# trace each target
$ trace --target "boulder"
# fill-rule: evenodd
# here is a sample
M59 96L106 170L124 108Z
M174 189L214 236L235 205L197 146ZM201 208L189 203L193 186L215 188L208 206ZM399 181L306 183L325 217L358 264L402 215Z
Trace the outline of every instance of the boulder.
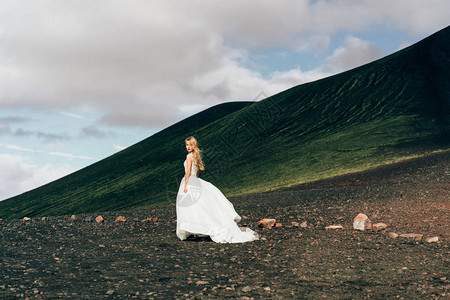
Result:
M24 221L29 221L32 219L28 217L24 217L23 220Z
M373 224L372 228L375 232L383 230L387 228L387 225L384 223L375 223L377 224Z
M104 220L102 216L100 215L96 217L95 220L98 224L99 223L104 222Z
M275 223L275 227L282 227L282 223Z
M274 219L262 219L256 223L258 224L257 225L262 228L270 228L274 226L275 226L276 220Z
M360 213L354 218L353 223L353 228L356 230L362 230L360 231L368 230L372 229L372 224L370 220L367 216L367 215Z
M302 228L307 228L307 226L308 226L306 221L305 221L301 223L300 226Z
M75 221L77 219L76 215L72 215L70 219L71 221Z
M291 222L293 228L294 227L298 227L301 225L297 222Z

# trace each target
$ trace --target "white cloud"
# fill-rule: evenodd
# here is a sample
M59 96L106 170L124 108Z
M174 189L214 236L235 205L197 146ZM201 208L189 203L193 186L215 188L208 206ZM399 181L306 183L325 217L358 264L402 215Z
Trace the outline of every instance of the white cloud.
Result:
M20 156L5 154L0 154L0 182L2 183L0 186L0 200L6 199L38 187L45 184L62 177L74 171L67 167L56 167L51 165L47 165L41 168L31 163L25 158Z
M108 136L113 136L117 135L115 133L111 131L107 131L99 129L98 127L94 125L92 125L82 128L81 132L81 136L84 137L104 138Z
M113 148L118 151L121 151L127 148L127 147L119 145L113 145Z
M26 152L39 153L43 153L43 151L42 150L27 148L22 147L17 145L9 144L0 144L0 146L5 148L8 149L18 151Z
M84 117L80 115L68 112L62 111L58 111L56 112L62 115L67 116L68 116L72 118L80 119L84 119Z
M49 152L50 155L65 157L71 159L75 159L92 160L97 160L97 159L92 157L80 155L76 155L68 153L58 152Z
M448 25L449 0L424 1L400 0L356 1L257 1L150 1L115 2L107 1L28 1L4 0L0 6L0 104L15 106L31 105L50 108L62 112L85 106L104 112L103 122L120 125L141 125L162 128L178 120L188 106L207 107L221 102L239 99L250 99L263 90L270 94L327 74L319 71L305 73L295 66L287 72L275 72L265 78L259 73L240 65L240 54L274 48L284 48L296 51L324 51L329 47L331 34L348 30L360 32L373 30L373 26L382 24L384 28L399 28L414 35L428 34ZM370 53L352 52L349 44L328 61L329 68L343 68L364 62L377 54L373 47L365 48ZM350 53L358 53L356 61L350 60ZM68 113L71 117L80 118L77 114Z
M332 56L328 57L325 65L323 69L333 72L337 72L346 70L368 63L372 61L380 58L384 56L383 51L374 44L357 38L352 36L347 37L343 46L335 50Z

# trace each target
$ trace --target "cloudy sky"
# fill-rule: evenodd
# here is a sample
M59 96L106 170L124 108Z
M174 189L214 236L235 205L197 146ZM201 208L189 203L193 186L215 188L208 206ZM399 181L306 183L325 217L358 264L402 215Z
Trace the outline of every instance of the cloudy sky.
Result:
M91 164L141 140L177 121L213 105L229 101L258 99L263 95L271 95L293 86L341 72L382 57L412 44L449 25L450 0L341 0L317 1L251 0L205 1L139 0L120 1L114 0L58 0L50 1L1 0L0 5L0 200L19 194Z

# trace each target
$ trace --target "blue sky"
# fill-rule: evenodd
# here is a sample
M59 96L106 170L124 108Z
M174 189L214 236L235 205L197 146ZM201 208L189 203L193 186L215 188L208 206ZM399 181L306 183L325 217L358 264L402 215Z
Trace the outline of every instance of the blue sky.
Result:
M406 0L266 1L214 1L159 1L77 0L47 1L3 0L0 7L0 200L22 193L89 165L129 146L180 120L215 104L230 101L255 99L262 93L269 96L293 86L329 76L375 60L412 44L449 25L450 0Z

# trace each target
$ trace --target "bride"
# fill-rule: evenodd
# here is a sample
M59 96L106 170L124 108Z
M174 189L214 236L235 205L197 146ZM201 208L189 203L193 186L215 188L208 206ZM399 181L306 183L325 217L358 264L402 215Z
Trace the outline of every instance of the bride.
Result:
M248 228L242 230L237 224L241 219L234 209L233 204L224 196L220 190L210 183L198 178L199 170L204 170L204 167L201 156L201 150L198 148L196 139L193 136L186 138L185 143L188 154L184 163L185 175L180 184L176 203L177 223L176 234L182 241L191 235L209 236L214 242L221 243L239 243L257 240L259 237L257 233Z

